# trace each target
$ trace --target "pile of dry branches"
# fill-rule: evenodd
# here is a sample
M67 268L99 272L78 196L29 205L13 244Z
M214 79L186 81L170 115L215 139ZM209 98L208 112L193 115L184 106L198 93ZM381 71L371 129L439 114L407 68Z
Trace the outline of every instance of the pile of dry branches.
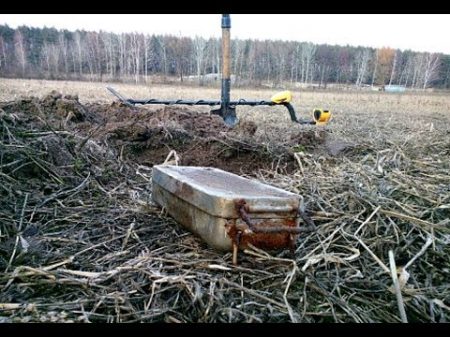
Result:
M37 106L33 113L15 110L5 105L0 110L0 268L0 321L83 322L395 322L403 321L440 322L450 320L450 225L450 142L446 128L423 134L404 128L393 137L389 128L372 138L354 125L354 139L358 144L342 156L334 157L302 151L295 153L299 168L291 175L264 170L254 173L259 180L304 195L309 213L318 227L317 232L299 236L294 258L285 251L271 254L255 249L243 251L238 266L232 266L230 254L217 253L161 212L151 201L151 168L128 161L121 156L120 151L80 134L75 134L48 122L44 107L33 101Z

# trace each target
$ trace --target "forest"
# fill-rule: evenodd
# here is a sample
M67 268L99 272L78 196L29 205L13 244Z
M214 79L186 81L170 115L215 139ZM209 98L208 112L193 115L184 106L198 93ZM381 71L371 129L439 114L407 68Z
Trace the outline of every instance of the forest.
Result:
M79 30L74 32L52 28L37 28L21 26L14 29L6 25L0 25L0 77L69 80L106 81L145 83L156 78L163 82L172 79L182 82L189 80L201 85L208 85L208 74L220 74L221 54L220 38L185 37L181 36L134 33L116 34L102 31L98 32ZM232 72L235 86L282 86L288 83L326 88L330 85L349 85L359 87L391 85L399 85L414 89L448 89L450 85L450 55L394 49L387 47L379 49L359 46L342 46L293 41L247 39L247 40L232 39Z

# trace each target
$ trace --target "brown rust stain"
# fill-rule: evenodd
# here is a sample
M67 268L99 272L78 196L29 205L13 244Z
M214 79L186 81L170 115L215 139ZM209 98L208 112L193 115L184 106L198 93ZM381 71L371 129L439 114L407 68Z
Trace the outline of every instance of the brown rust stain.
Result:
M293 240L294 235L287 233L258 233L245 231L246 226L234 220L230 220L227 226L227 232L232 241L236 243L239 233L241 233L239 240L239 248L242 249L248 248L250 244L258 248L269 250L276 250L286 248L292 248ZM261 221L257 225L259 228L277 227L283 226L292 227L296 227L296 221L293 219L284 219L280 221L275 222L268 220Z

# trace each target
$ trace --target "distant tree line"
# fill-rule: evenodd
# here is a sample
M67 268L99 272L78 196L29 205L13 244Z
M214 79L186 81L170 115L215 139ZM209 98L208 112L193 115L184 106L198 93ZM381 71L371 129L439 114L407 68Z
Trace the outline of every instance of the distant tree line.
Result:
M196 75L199 84L203 84L203 74L219 73L221 64L221 49L220 39L216 38L205 39L201 37L193 38L169 35L153 35L138 33L125 33L119 34L104 32L58 30L53 28L34 28L23 26L13 29L6 25L0 25L0 76L5 77L123 81L145 82L151 76L157 75L163 78L177 76L182 82L188 75ZM325 87L330 83L361 86L366 85L382 85L395 84L417 89L450 87L450 55L399 50L388 48L377 49L364 47L338 46L305 42L263 40L243 40L233 39L232 44L232 72L236 77L236 85L261 85L267 83L281 85L288 82L319 85Z

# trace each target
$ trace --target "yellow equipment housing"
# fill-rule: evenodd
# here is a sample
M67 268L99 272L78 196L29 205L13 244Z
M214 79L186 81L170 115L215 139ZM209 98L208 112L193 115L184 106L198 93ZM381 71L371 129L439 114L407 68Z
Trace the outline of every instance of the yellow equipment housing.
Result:
M316 122L316 125L324 125L328 123L331 117L331 111L318 108L315 108L313 111L313 117Z
M289 91L282 91L284 92L280 92L272 96L271 99L272 102L277 104L290 103L292 99L292 93Z

